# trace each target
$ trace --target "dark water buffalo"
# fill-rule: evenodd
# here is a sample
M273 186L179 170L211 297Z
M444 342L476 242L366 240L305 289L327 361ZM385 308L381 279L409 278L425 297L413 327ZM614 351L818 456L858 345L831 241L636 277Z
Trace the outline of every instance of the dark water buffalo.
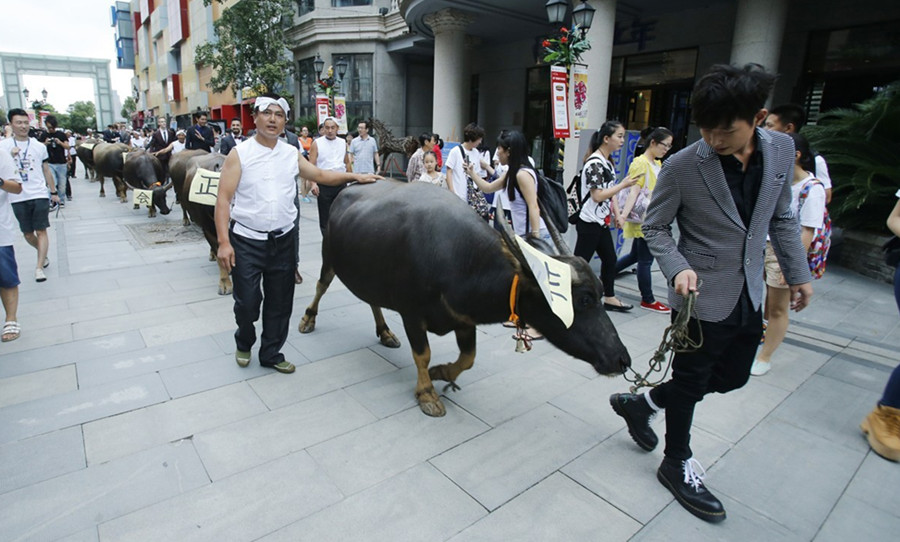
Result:
M132 189L153 190L152 203L149 208L148 217L156 217L156 208L159 208L161 214L166 215L171 212L166 200L166 194L172 183L166 181L164 169L158 158L144 149L138 149L128 153L123 168L123 179L126 185Z
M84 139L76 144L76 156L81 161L85 168L85 179L96 180L96 173L94 168L93 147L102 141L99 139L91 138L89 139Z
M559 254L552 257L571 266L571 298L575 316L569 329L554 314L507 226L501 235L482 221L464 202L447 191L421 183L397 183L386 181L368 185L349 186L335 199L322 244L323 265L315 296L300 324L300 333L313 331L319 302L336 274L352 293L372 306L376 321L376 333L380 338L392 337L379 306L400 312L419 374L415 393L422 411L431 416L443 416L446 412L431 380L455 381L461 372L473 366L476 350L476 325L506 321L510 315L510 300L514 279L518 275L516 313L562 351L591 364L599 374L620 374L630 365L630 358L602 305L600 282L583 259L574 256L556 232L552 231ZM442 335L454 331L461 352L454 363L428 368L431 356L426 331ZM554 251L544 244L545 254Z
M176 202L182 206L183 216L183 225L188 227L191 223L187 208L182 197L184 191L185 179L190 162L193 158L210 154L206 151L202 150L184 150L179 153L172 155L169 162L169 176L173 184L174 191L176 196Z
M111 143L100 142L93 149L93 157L95 170L101 184L100 197L105 197L104 182L106 177L112 178L115 187L116 193L122 203L126 203L126 186L123 179L123 168L124 160L123 153L128 152L131 148L127 145L120 143Z
M215 261L218 248L218 243L214 219L214 207L190 201L189 196L191 188L190 184L197 170L202 168L211 171L220 172L226 156L219 154L210 154L200 150L200 153L189 158L186 162L187 168L183 178L181 194L182 207L190 216L194 223L201 228L210 248L210 260ZM219 295L227 295L232 293L233 286L230 276L226 270L220 265L220 273L218 289Z

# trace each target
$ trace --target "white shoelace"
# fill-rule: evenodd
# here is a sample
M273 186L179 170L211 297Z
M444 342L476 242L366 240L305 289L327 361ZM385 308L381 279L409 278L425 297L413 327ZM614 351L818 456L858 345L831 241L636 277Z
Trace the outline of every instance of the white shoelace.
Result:
M702 481L706 474L705 470L699 462L695 458L690 458L684 461L684 483L689 484L695 491L699 491L702 485Z

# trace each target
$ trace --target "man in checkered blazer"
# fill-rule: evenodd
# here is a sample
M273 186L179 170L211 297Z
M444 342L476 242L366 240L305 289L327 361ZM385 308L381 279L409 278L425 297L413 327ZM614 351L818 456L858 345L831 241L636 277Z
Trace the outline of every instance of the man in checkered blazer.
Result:
M764 250L768 233L792 295L792 309L799 311L808 304L812 293L810 274L796 216L791 213L791 185L795 153L792 140L785 135L756 128L768 115L764 106L776 79L754 63L741 67L716 65L698 81L692 96L692 114L703 138L667 159L660 173L642 230L649 248L669 282L669 302L675 318L689 292L697 292L695 311L689 322L690 336L697 341L702 330L703 345L696 351L674 355L671 379L643 395L615 394L609 398L614 411L625 419L631 436L642 449L653 450L659 441L649 424L656 411L666 409L665 455L656 477L689 512L709 522L719 522L727 517L722 503L701 483L705 472L690 450L690 432L695 404L710 392L724 393L741 387L749 380L749 373L762 332L761 301L764 289ZM671 222L678 221L679 240L672 238Z

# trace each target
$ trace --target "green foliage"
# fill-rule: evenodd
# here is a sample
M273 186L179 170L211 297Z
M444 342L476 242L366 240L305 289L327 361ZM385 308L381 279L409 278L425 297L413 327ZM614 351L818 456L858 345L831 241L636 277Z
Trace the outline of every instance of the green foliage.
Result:
M125 100L123 104L122 108L120 112L122 117L127 120L130 120L132 115L137 109L137 105L136 101L132 96L128 96Z
M97 119L96 111L94 103L83 101L77 101L69 106L66 113L62 113L57 115L61 127L73 130L73 132L82 134L86 133L87 128L95 128Z
M894 207L894 195L900 185L900 140L896 133L900 120L900 81L890 84L870 99L849 109L835 109L821 115L817 125L804 128L802 132L809 140L812 147L826 158L833 185L833 195L829 210L835 224L842 227L877 232L885 231L885 219Z
M575 25L571 30L561 26L558 36L545 39L542 43L545 53L544 62L552 64L570 66L580 61L582 54L591 48L590 42L587 38L582 36L580 29Z
M292 72L292 61L286 58L286 43L282 21L293 16L291 0L244 0L223 11L221 16L214 24L214 32L217 40L204 43L196 47L195 58L197 64L212 66L214 74L209 83L213 92L222 92L230 87L235 91L249 87L257 93L274 92ZM222 4L223 0L202 0L207 7L214 1Z

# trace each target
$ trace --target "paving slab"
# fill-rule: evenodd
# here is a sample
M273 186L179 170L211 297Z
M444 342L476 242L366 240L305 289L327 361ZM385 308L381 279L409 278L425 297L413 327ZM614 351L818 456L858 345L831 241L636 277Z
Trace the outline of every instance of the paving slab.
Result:
M869 542L893 542L900 531L900 520L895 513L876 508L867 503L853 497L844 497L837 504L813 540L815 542L845 542L849 540L863 540Z
M234 354L218 354L214 358L160 370L160 375L171 397L176 398L218 388L251 379L271 374L273 369L261 367L258 363L252 363L247 367L242 368L235 363Z
M354 494L433 457L487 431L489 427L450 403L446 416L439 418L431 418L415 407L365 426L312 447L308 450L310 454L345 494Z
M146 346L138 333L133 331L74 341L69 330L67 339L63 334L57 334L52 338L64 344L56 343L38 348L32 345L22 351L16 350L10 353L9 345L25 345L25 336L14 342L5 344L0 359L0 377L14 376L34 371L68 364L77 361L140 349Z
M545 404L450 450L429 461L490 511L494 510L595 445L598 441L588 425L582 421L552 406Z
M294 374L287 375L275 373L252 380L250 384L270 409L278 408L358 383L384 373L397 370L394 366L370 351L364 349L299 366Z
M735 500L716 493L725 506L727 518L723 523L712 524L699 520L688 512L678 503L672 500L669 505L643 527L637 535L630 539L633 542L669 542L673 540L689 540L693 542L734 541L803 542L809 539L792 532L783 526Z
M656 472L663 458L662 445L653 452L645 452L637 446L624 429L617 433L563 467L560 471L641 523L646 524L673 500L672 495L657 481ZM709 468L730 449L729 443L698 429L692 432L692 448L695 456L704 465ZM663 432L657 427L657 432L662 437Z
M161 541L198 542L233 540L238 541L255 540L341 500L342 494L316 467L315 462L304 452L298 452L194 490L185 492L156 504L101 524L99 528L101 541L120 542L157 540Z
M445 540L481 518L488 512L429 464L418 465L367 490L349 497L307 518L292 524L261 539L260 542L296 542L303 541L320 542L326 540L365 540L369 542L389 542L421 540Z
M823 436L802 430L777 419L762 422L716 465L709 483L711 489L734 499L778 523L807 540L812 539L842 495L865 456L865 452L854 451Z
M889 367L879 362L870 361L866 353L859 351L852 351L848 349L845 353L838 354L818 370L817 374L856 386L878 394L882 393L890 377L893 367ZM866 357L858 357L851 352L861 354Z
M78 470L83 469L86 465L81 428L76 426L13 442L0 446L0 493L4 493L44 481Z
M199 433L194 436L194 443L210 476L214 481L323 442L328 441L373 422L376 418L360 405L351 399L343 389L270 411L266 412Z
M60 394L76 390L78 385L74 363L62 366L0 379L0 408L15 404Z
M84 436L86 456L89 464L101 463L117 457L121 457L165 443L188 438L196 433L223 425L267 411L266 407L246 383L239 383L206 392L168 401L115 416L107 417L84 425Z
M550 476L452 538L449 542L486 542L506 540L577 541L597 540L612 541L627 540L643 526L613 506L565 476L557 472Z
M169 397L157 375L145 375L108 384L57 395L47 398L17 404L0 409L0 444L9 442L76 425L144 407L156 403L166 401Z
M117 460L87 468L14 491L0 495L0 529L6 540L51 540L83 531L104 522L209 483L202 465L190 442L162 446Z
M157 347L145 348L140 350L118 353L108 356L87 359L77 362L78 382L81 387L95 386L144 374L148 374L221 355L224 353L217 343L208 337L197 337L181 342Z

